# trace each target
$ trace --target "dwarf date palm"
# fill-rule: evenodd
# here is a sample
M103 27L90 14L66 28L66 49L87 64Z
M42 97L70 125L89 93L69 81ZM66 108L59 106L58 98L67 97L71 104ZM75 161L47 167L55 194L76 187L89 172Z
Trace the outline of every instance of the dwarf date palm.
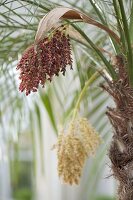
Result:
M62 85L60 79L61 73L65 76L67 70L69 74L74 74L73 70L68 70L74 68L72 53L78 60L76 48L78 44L80 47L80 56L81 56L78 76L81 82L81 90L75 95L75 99L70 107L62 117L63 126L58 137L58 140L54 147L57 151L58 161L58 173L64 182L72 184L74 183L78 184L85 161L90 155L94 154L99 144L104 145L102 141L95 130L86 119L89 115L89 108L85 109L83 118L80 115L80 109L83 101L85 107L88 106L87 100L87 95L91 92L90 87L97 80L97 84L102 90L107 92L109 97L113 99L115 106L111 108L109 104L106 113L113 128L113 134L108 154L111 161L111 165L112 173L118 183L117 194L117 199L122 200L132 200L133 198L133 102L133 54L132 50L133 32L133 4L131 0L124 1L120 0L100 1L94 1L92 0L86 1L92 8L92 12L88 12L87 7L77 6L77 9L72 7L63 7L56 4L48 3L44 6L43 1L38 3L36 1L24 0L19 0L20 4L22 8L27 8L29 15L32 12L28 6L33 6L33 10L38 9L37 16L30 18L31 22L28 21L28 15L22 17L23 22L14 18L11 14L6 15L8 12L20 17L16 11L17 8L12 8L8 7L8 1L4 1L1 5L5 10L2 14L2 19L0 23L4 37L0 40L6 43L5 49L9 48L7 61L6 53L3 51L2 64L3 62L3 73L10 73L6 67L4 70L4 63L13 63L14 60L17 60L18 53L22 54L19 58L16 65L17 69L20 73L19 78L21 82L19 88L20 92L26 92L26 95L31 95L32 92L38 92L49 114L54 129L58 132L54 118L53 110L50 108L50 103L47 94L45 95L46 86L48 81L53 82L56 75L60 81L58 85ZM19 31L28 28L29 32L25 34L19 35ZM82 63L83 54L86 56L85 62ZM38 91L40 85L45 88L40 91ZM55 89L54 83L48 87ZM94 28L91 36L90 26ZM15 34L17 34L17 39L14 43ZM84 68L85 63L88 63L88 67ZM11 76L12 82L15 78ZM18 95L18 101L21 101ZM11 36L12 40L8 40ZM15 91L17 89L15 84ZM35 36L34 40L33 31ZM105 103L103 98L103 104Z

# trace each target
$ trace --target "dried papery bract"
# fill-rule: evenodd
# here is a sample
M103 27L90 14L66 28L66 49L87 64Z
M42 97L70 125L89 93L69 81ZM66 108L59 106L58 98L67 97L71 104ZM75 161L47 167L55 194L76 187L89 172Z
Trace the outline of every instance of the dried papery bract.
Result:
M36 92L38 88L39 84L40 84L44 87L46 80L52 81L51 80L54 75L58 76L60 71L64 76L65 74L66 68L68 65L72 68L71 48L70 45L69 37L70 36L66 35L65 30L61 27L61 29L55 31L51 37L47 37L37 43L36 47L33 45L26 50L16 68L20 70L20 77L19 77L21 81L19 89L21 92L26 91L26 95L30 94L31 91Z
M98 135L92 126L88 123L87 119L83 118L78 118L80 119L76 119L70 123L65 135L65 131L61 132L61 134L59 135L57 144L54 146L57 148L58 166L58 173L61 178L62 178L63 182L70 184L79 184L79 182L82 172L83 167L88 156L94 154L100 142L100 139Z
M93 25L105 31L118 43L120 43L120 40L118 36L110 29L106 26L98 22L94 19L92 18L88 15L84 14L84 13L77 10L71 8L65 7L61 6L63 7L57 7L53 9L46 15L41 19L39 25L38 24L38 29L35 38L35 44L38 43L39 40L44 38L48 31L50 31L60 20L65 19L80 20L82 22Z

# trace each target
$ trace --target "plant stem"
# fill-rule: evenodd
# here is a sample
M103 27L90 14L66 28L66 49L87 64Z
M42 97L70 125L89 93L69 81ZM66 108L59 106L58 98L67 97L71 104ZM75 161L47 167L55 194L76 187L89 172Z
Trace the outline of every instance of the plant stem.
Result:
M132 175L133 170L132 165L133 167L133 91L129 83L127 71L126 66L127 68L126 63L122 61L120 55L119 58L119 63L117 63L119 73L118 76L118 80L116 81L112 81L110 85L106 83L102 84L101 86L114 100L116 106L112 108L111 107L107 107L107 111L106 113L114 129L113 131L113 135L111 145L110 143L109 157L111 161L111 166L113 173L114 178L116 179L118 184L117 195L117 199L120 200L133 200L133 173Z
M133 85L133 64L132 53L131 42L129 32L128 24L124 8L123 2L122 0L118 0L119 2L120 7L121 11L122 18L124 31L125 33L125 37L127 42L128 52L127 50L128 65L128 70L129 80L132 87Z
M108 27L108 23L106 21L103 16L103 12L102 14L101 12L98 7L97 8L96 2L92 1L94 0L89 0L89 1L94 9L95 11L95 12L99 18L102 23L106 26ZM110 36L110 38L114 47L116 52L118 53L120 51L120 47L116 42L112 36Z
M93 82L97 77L99 74L99 72L95 72L91 77L90 79L86 81L84 86L83 89L82 89L77 101L75 106L72 118L72 121L75 119L80 106L80 103L82 99L86 92L86 91L88 88Z
M122 27L121 21L121 17L120 8L118 4L117 0L113 0L113 4L116 16L118 27L119 32L121 41L123 46L123 50L127 49L126 48L126 43L125 38L124 31Z
M130 22L129 27L129 31L131 42L132 44L133 42L133 3L131 9Z
M111 75L113 79L116 79L117 76L115 71L113 67L112 66L104 56L98 48L92 41L92 40L89 39L89 38L83 31L73 24L72 26L78 31L89 44L94 50L101 59L107 68Z

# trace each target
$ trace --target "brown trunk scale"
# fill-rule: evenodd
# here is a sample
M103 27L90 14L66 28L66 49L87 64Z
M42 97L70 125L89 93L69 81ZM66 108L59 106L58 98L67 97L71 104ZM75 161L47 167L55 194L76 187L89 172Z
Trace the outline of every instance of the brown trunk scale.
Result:
M111 161L111 166L113 173L113 175L118 182L118 200L133 200L133 88L130 87L127 72L126 62L123 56L122 55L118 55L115 59L115 66L118 77L119 78L115 81L111 82L109 80L108 84L103 84L100 86L112 96L116 105L116 107L114 108L108 107L106 113L114 129L114 132L112 140L109 151L109 157Z

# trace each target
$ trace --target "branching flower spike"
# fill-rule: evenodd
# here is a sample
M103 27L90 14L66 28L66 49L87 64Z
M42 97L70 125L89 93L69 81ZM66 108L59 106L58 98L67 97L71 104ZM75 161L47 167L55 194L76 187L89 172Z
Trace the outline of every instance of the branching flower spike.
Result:
M88 123L87 119L83 118L79 118L71 122L69 126L66 135L63 130L59 135L57 144L54 146L57 148L58 166L58 171L59 177L61 177L64 183L73 184L79 184L79 182L82 172L83 167L87 157L94 154L100 142L100 139L98 135L92 126Z
M17 69L20 70L20 77L19 77L21 81L19 88L20 92L26 91L26 95L30 94L31 91L36 92L38 88L39 84L40 84L44 87L46 80L52 81L51 80L54 75L58 76L60 71L64 76L65 74L66 68L69 64L70 65L72 70L71 46L70 48L70 44L69 37L65 32L64 29L62 29L56 30L50 38L47 37L41 40L37 43L36 47L33 45L26 50L17 66Z

